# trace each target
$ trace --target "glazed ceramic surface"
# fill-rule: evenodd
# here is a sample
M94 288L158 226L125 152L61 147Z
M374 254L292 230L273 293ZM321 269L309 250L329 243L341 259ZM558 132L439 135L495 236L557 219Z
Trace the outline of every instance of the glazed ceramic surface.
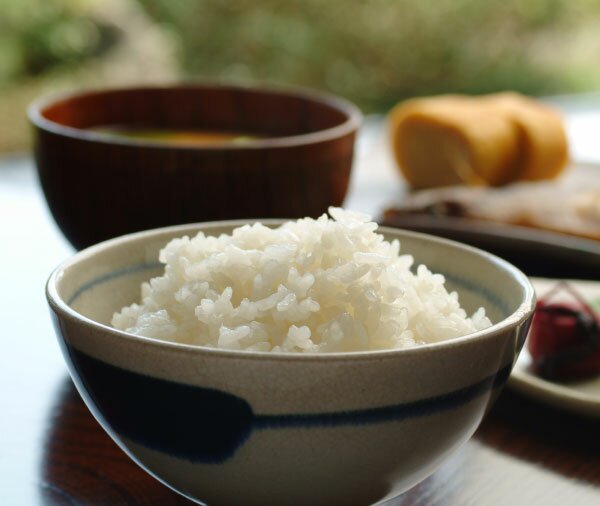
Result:
M208 234L227 232L242 223L222 222L155 230L118 238L85 250L59 267L49 279L47 292L62 350L76 386L101 425L134 460L161 481L190 498L212 505L292 505L372 504L394 497L431 474L440 463L471 436L512 369L526 335L534 302L534 291L523 273L496 257L460 244L415 233L391 229L379 229L389 238L400 238L402 250L446 277L448 288L458 290L462 305L470 312L483 304L495 326L454 340L403 350L324 354L278 354L217 350L163 342L124 333L108 327L113 312L139 298L139 283L162 271L157 262L158 252L170 238L202 231Z

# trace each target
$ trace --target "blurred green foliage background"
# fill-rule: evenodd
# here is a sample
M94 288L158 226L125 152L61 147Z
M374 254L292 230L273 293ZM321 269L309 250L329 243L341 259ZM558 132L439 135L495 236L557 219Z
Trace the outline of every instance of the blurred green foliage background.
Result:
M384 112L399 100L408 96L452 92L479 93L510 89L536 95L563 93L596 89L600 83L600 36L600 0L361 0L0 0L0 150L20 149L26 146L25 106L35 96L53 90L85 86L173 80L185 77L208 77L247 82L256 81L307 86L340 94L358 103L366 112Z

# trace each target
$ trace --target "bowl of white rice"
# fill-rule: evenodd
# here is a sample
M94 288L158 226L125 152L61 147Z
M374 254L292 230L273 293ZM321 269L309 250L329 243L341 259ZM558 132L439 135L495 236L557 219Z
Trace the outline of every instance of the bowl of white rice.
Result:
M101 425L131 458L159 480L192 500L212 505L321 504L371 504L393 498L431 474L450 453L469 439L509 375L526 336L534 306L534 291L526 276L510 264L486 252L451 241L397 229L378 227L365 215L332 207L328 214L316 219L205 223L164 228L120 237L83 250L59 266L50 277L46 291L62 349L73 379L84 400Z

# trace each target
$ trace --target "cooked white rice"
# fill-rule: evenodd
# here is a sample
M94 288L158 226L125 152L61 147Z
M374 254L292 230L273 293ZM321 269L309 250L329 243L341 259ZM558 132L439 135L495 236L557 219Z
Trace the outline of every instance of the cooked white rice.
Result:
M447 293L442 275L432 273L422 264L412 273L413 256L399 254L399 240L389 242L376 232L377 224L370 221L369 216L337 208L329 208L330 220L326 214L316 220L307 218L272 229L258 223L237 228L231 235L206 236L201 232L193 238L185 237L172 240L160 253L160 261L165 264L164 274L141 285L142 303L129 306L113 316L112 326L128 332L164 340L225 349L290 352L332 352L405 348L464 335L492 325L481 307L470 319L460 306L456 292Z

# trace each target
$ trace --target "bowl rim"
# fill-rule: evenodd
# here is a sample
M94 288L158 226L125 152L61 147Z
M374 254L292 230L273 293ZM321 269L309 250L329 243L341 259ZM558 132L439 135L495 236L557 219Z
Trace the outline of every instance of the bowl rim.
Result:
M474 341L488 338L511 328L523 325L532 315L535 308L536 296L533 286L525 274L509 262L489 252L455 241L427 234L391 227L378 227L377 232L384 234L397 234L446 245L476 254L495 264L510 275L523 290L524 294L523 298L515 311L504 319L485 329L451 339L432 343L421 344L410 348L397 348L343 352L313 352L305 353L283 352L266 352L246 350L231 350L172 342L125 332L95 321L73 310L58 293L57 284L66 269L80 261L112 248L131 242L165 233L175 233L197 227L235 227L259 221L263 224L277 226L289 220L279 219L255 220L230 220L193 223L164 227L128 234L99 243L78 252L58 265L51 273L46 284L46 298L52 310L59 315L82 324L87 327L109 333L116 337L126 339L144 345L167 350L237 359L287 361L291 360L320 361L370 360L398 355L412 355L467 345Z
M292 147L324 142L343 137L356 131L361 125L363 116L359 108L348 100L336 95L314 90L309 88L256 83L245 84L218 80L204 79L158 84L140 84L136 85L89 88L81 90L55 93L35 99L27 108L27 117L33 126L42 130L73 139L103 144L142 148L178 150L202 150L206 151L223 150L233 151ZM58 103L87 96L102 95L120 92L135 92L149 90L198 89L196 90L221 88L236 91L259 92L294 97L322 104L343 113L346 117L345 121L333 127L297 135L257 139L252 139L240 144L226 142L202 145L182 142L176 144L161 140L132 138L68 126L49 119L43 113L44 109Z

